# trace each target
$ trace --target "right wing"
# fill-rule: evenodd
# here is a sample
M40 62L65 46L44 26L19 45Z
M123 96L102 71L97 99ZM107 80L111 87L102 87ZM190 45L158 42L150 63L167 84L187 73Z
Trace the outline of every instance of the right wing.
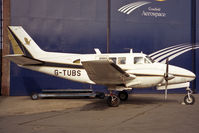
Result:
M88 75L91 80L98 84L103 84L107 85L116 84L123 84L128 80L132 80L136 78L136 76L135 75L131 75L127 73L119 67L119 66L112 62L107 60L94 60L92 61L86 61L82 62L83 66L85 69Z

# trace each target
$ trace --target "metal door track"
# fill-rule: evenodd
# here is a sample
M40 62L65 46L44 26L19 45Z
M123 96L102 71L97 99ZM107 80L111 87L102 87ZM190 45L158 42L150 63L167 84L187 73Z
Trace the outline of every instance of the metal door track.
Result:
M47 89L43 89L41 93L33 93L31 96L32 99L35 100L39 99L40 98L85 98L83 97L88 98L93 98L97 97L100 98L104 98L104 93L98 92L93 92L93 90L91 89L57 89L53 90Z

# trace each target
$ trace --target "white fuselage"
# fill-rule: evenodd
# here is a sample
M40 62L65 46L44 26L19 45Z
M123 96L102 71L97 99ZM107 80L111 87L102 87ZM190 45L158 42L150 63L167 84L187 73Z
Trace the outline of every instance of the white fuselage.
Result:
M167 55L159 56L170 51L176 49L180 48L181 46L175 48L167 51L161 50L152 54L148 56L142 53L133 53L132 50L128 53L102 54L99 49L95 49L96 54L76 54L64 53L46 52L41 49L21 26L8 26L8 36L12 44L14 54L5 56L10 60L22 67L25 68L44 73L58 77L78 82L93 84L99 84L108 86L110 88L120 88L124 89L131 88L143 88L156 86L157 89L169 89L187 87L189 82L195 79L195 74L185 69L175 66L159 63L158 61L166 58ZM150 57L159 57L158 58L155 63ZM183 49L189 48L191 47L183 46ZM182 53L180 51L175 57ZM165 79L168 81L166 83Z
M68 54L60 53L44 52L38 59L42 61L49 62L45 64L40 66L41 65L35 66L37 65L22 66L22 67L36 71L44 73L58 77L78 82L93 84L97 84L91 80L90 79L85 70L82 66L81 61L98 60L111 60L124 70L126 72L130 74L132 74L136 76L136 78L127 84L128 86L126 87L135 88L142 88L151 87L159 85L163 85L165 84L164 75L166 71L166 64L158 63L157 62L153 63L152 63L150 59L145 56L147 55L140 53L128 53L106 54ZM195 74L190 71L187 70L182 68L170 65L169 66L169 74L175 77L169 81L168 84L177 84L182 83L189 82L195 79ZM136 59L140 59L140 61L136 62ZM125 59L125 61L122 62L122 59Z

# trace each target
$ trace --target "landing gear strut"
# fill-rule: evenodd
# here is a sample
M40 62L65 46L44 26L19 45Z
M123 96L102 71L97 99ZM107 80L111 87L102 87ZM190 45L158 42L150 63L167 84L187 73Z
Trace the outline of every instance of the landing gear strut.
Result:
M184 103L187 105L193 105L195 103L195 99L193 95L192 94L192 90L189 88L185 89L187 90L187 94L184 98Z

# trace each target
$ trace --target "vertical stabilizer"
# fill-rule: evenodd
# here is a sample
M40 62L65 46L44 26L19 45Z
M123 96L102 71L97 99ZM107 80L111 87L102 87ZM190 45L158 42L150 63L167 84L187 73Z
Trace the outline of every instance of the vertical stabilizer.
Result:
M32 58L39 58L42 53L44 53L44 51L39 48L39 47L34 41L26 32L21 26L9 26L8 29L8 36L12 44L12 49L13 47L14 54L19 54Z

